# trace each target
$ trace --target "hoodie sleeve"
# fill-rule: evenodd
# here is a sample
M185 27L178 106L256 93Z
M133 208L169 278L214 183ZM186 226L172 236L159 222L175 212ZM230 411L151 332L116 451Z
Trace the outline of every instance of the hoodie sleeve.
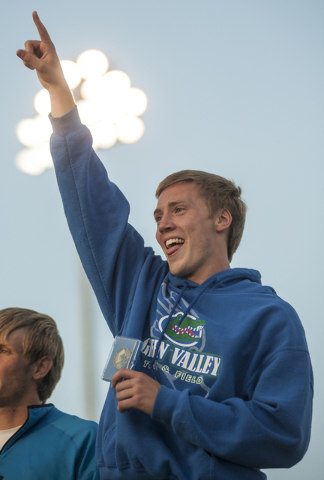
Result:
M300 461L307 449L309 443L312 412L313 380L310 359L307 350L287 349L276 353L261 369L256 378L252 379L246 388L246 398L230 398L220 403L212 400L191 394L190 390L176 391L161 385L151 417L171 427L175 434L213 454L223 459L251 468L288 468Z
M145 247L143 239L132 226L128 224L129 204L117 186L110 181L105 168L92 148L92 137L87 127L81 124L76 106L64 116L57 118L50 117L54 133L51 138L51 150L58 183L68 224L83 266L95 293L102 312L114 335L118 333L133 298L137 280L144 263L149 254L152 259L153 250Z

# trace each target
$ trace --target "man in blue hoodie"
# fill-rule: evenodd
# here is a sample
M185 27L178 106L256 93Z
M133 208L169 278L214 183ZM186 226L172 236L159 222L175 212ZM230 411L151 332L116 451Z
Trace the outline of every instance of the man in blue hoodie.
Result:
M32 310L19 308L7 308L0 311L0 480L51 480L55 479L78 480L99 480L99 474L95 460L95 441L97 429L96 423L63 413L50 404L45 403L50 396L60 378L64 359L63 345L54 320L50 317Z
M111 182L104 167L92 148L91 133L80 122L73 98L65 81L54 46L35 11L33 16L41 41L28 41L17 54L28 68L35 69L43 86L48 89L51 99L51 120L54 132L51 141L51 149L67 220L83 265L94 290L104 316L113 334L142 340L141 356L134 370L121 370L113 377L99 424L96 452L101 480L167 480L259 480L267 478L260 469L292 466L304 456L309 443L312 408L313 376L304 332L296 312L269 287L262 286L259 272L246 269L230 269L230 261L242 237L246 208L234 183L216 175L195 171L184 171L168 176L159 186L157 192L158 203L154 214L157 227L156 237L166 256L165 262L144 244L142 237L128 222L129 204L116 185Z

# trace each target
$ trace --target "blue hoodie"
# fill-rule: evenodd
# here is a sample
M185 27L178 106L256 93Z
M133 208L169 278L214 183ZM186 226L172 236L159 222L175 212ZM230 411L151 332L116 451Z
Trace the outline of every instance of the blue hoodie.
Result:
M28 418L24 424L6 443L0 451L0 479L9 480L99 480L99 473L95 461L95 442L97 427L96 423L84 420L72 415L65 414L57 409L51 404L28 407Z
M258 271L243 269L229 269L216 274L201 285L173 276L169 271L167 263L150 248L145 246L142 238L128 222L129 204L121 192L108 178L106 170L93 150L90 132L79 121L77 109L60 118L51 118L54 131L51 141L51 148L67 220L83 265L96 295L104 316L113 334L143 339L143 348L136 369L156 378L161 385L151 416L135 409L123 414L118 412L114 388L109 390L99 424L96 456L102 480L122 479L127 480L165 479L198 480L258 480L267 478L261 468L289 467L298 462L306 452L310 437L313 384L311 365L303 328L294 309L277 296L273 289L262 285Z

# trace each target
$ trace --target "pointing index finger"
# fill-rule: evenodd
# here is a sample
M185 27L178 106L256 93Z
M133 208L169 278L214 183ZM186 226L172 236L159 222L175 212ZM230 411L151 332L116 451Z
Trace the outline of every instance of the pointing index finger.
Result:
M41 41L45 42L46 43L52 43L51 39L45 27L41 21L40 20L38 15L36 11L34 11L32 15L33 16L33 20L35 24L41 39Z

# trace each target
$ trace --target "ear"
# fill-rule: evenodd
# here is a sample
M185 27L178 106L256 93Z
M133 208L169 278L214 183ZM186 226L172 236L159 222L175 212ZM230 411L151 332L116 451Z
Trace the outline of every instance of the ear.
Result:
M229 228L232 222L232 216L230 212L227 208L223 208L217 212L215 219L215 228L217 232L221 232Z
M45 377L50 370L53 364L53 360L48 356L44 356L36 361L34 365L34 370L33 377L35 380L39 380Z

